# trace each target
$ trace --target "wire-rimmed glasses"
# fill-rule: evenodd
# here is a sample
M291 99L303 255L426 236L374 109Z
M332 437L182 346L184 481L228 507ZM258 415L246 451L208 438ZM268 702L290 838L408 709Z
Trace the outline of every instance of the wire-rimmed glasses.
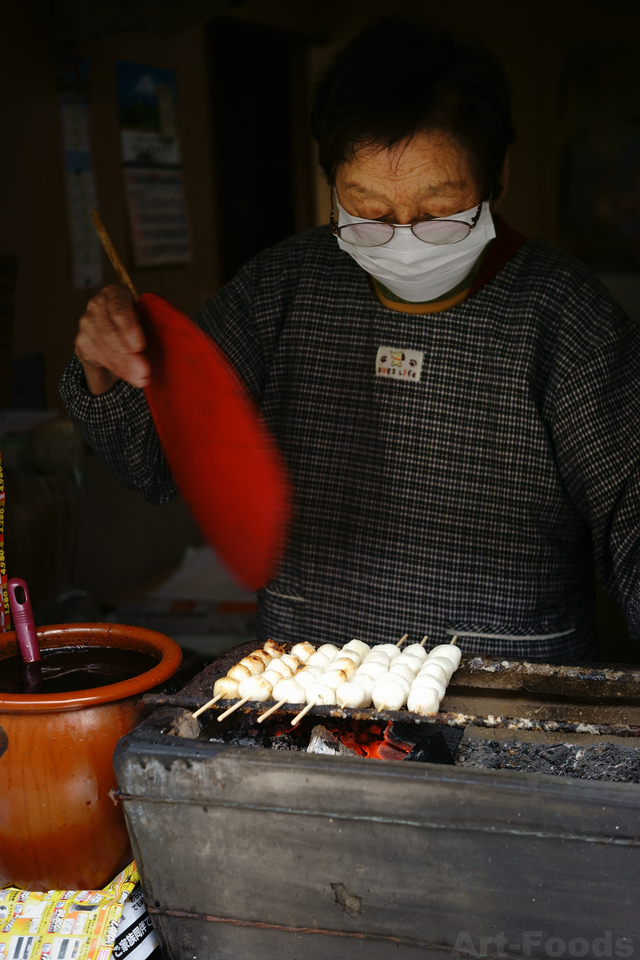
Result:
M479 204L476 212L470 223L461 220L439 219L416 221L410 224L395 224L374 220L366 220L362 222L338 226L335 221L332 196L330 223L333 235L352 245L368 247L382 246L392 239L397 227L410 227L413 235L423 242L431 244L450 244L459 242L467 237L480 218L483 202Z

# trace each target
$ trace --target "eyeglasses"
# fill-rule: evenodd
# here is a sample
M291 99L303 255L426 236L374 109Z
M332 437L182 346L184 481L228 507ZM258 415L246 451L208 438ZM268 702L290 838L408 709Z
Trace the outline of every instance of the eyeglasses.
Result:
M450 244L459 242L467 237L479 220L483 203L479 204L471 223L459 220L441 219L414 222L406 225L389 223L373 220L339 226L335 222L332 192L332 200L330 222L333 235L352 245L371 247L384 245L391 240L397 227L410 228L414 236L425 243L434 244Z

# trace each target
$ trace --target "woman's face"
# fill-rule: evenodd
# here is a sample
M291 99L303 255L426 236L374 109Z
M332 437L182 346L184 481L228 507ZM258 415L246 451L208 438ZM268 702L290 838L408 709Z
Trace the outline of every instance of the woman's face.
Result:
M481 196L470 170L465 152L451 139L441 134L420 133L389 150L372 147L359 151L353 159L340 165L336 174L335 187L339 203L349 214L360 218L406 224L417 221L451 216L470 209L479 204Z

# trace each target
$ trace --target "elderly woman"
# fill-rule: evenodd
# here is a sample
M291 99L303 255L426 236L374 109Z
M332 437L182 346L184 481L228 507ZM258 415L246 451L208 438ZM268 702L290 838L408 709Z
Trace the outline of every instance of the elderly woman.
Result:
M391 17L371 24L337 56L317 83L312 119L320 160L332 189L332 224L298 235L259 255L201 308L194 319L230 358L276 434L292 473L296 496L296 521L279 577L260 593L260 634L291 640L397 639L402 630L438 641L456 633L466 651L555 660L594 656L593 561L607 591L623 605L631 631L640 632L640 591L637 573L640 544L640 334L587 268L540 240L525 240L494 213L506 183L508 147L514 138L506 78L490 54L423 24ZM176 494L141 389L148 375L143 336L127 298L113 286L92 299L81 321L75 353L62 381L62 395L78 428L125 482L160 504Z

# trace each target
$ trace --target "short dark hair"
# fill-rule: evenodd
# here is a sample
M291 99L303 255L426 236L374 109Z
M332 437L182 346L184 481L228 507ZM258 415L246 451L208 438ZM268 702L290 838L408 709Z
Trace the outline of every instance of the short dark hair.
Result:
M420 19L402 15L392 15L373 20L339 52L317 79L311 119L311 131L319 146L319 162L329 182L333 184L337 168L361 149L373 146L391 148L421 131L440 131L452 137L465 151L484 201L502 193L502 171L508 147L516 139L510 113L510 85L502 67L491 53L476 44L456 38L450 31L433 26Z

